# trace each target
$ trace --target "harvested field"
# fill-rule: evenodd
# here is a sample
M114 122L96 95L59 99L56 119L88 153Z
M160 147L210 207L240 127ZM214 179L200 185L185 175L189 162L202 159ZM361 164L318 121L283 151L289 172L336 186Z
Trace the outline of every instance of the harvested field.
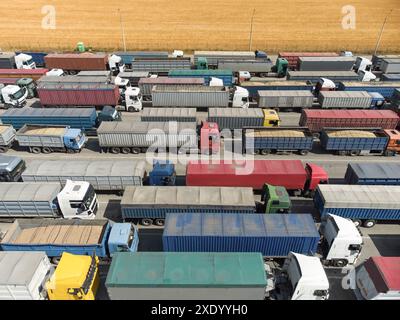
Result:
M189 1L177 0L173 1L161 0L112 1L96 0L38 0L32 1L20 0L0 1L1 20L0 25L2 32L0 43L1 50L27 49L34 50L73 50L79 40L95 50L119 50L123 48L118 9L120 5L125 30L127 50L169 50L176 49L193 50L197 49L210 50L249 50L250 22L254 7L255 11L254 17L252 49L263 49L269 52L303 50L335 51L347 49L356 52L369 52L373 51L383 20L391 8L395 9L389 17L382 39L380 52L400 52L400 2L396 0L355 0L351 1L333 0L329 1L311 0L289 0L280 4L271 0ZM342 28L342 7L351 4L356 8L356 28L348 30ZM53 5L56 10L56 29L42 29L42 6Z

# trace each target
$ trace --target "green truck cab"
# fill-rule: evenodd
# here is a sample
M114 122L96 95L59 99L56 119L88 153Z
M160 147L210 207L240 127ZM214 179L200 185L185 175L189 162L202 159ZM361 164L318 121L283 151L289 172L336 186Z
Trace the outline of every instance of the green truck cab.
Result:
M268 184L264 184L262 191L261 200L262 204L259 212L266 213L288 213L291 208L291 201L289 195L287 191L284 187L280 186L273 186Z

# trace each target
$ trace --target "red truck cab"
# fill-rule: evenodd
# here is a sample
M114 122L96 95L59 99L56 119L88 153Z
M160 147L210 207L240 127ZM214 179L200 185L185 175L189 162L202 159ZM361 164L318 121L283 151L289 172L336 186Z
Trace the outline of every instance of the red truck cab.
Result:
M219 128L217 123L209 122L205 122L205 120L202 124L200 131L200 152L203 154L215 154L219 152L220 148L220 135Z
M307 174L307 178L306 183L304 188L304 192L312 192L317 188L318 184L327 184L328 182L329 177L327 172L321 167L311 163L306 163L305 169Z

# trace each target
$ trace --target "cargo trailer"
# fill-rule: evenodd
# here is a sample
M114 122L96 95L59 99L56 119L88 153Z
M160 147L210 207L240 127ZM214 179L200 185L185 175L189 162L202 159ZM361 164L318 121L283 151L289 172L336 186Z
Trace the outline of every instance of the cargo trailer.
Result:
M106 77L110 82L111 80L112 75L111 71L107 70L92 70L88 71L81 71L76 75L79 77Z
M47 281L53 273L54 269L45 253L46 252L31 252L28 248L26 251L14 252L0 252L0 300L43 300L47 298L47 293L45 285Z
M196 109L192 108L145 108L141 114L141 122L166 122L170 121L185 122L197 122L196 115Z
M122 62L128 67L131 68L132 65L132 61L138 58L168 58L168 52L166 51L116 51L118 52L114 52L114 54L122 58Z
M259 108L270 108L274 109L278 111L298 111L304 109L310 108L313 106L314 96L311 91L305 90L262 90L257 92L256 100Z
M241 83L241 87L248 90L249 96L252 100L256 100L259 91L270 90L290 90L294 91L303 90L312 91L314 88L313 84L306 81L270 81L266 82L252 81L246 81Z
M383 82L377 81L379 82L339 82L338 89L342 91L366 91L371 93L376 92L380 93L385 99L390 100L393 94L395 89L399 87L399 82L391 82L381 81Z
M42 77L43 76L50 70L46 69L43 69L39 68L37 69L0 69L0 78L30 78L34 80L35 81Z
M125 190L121 203L121 207L122 219L126 220L137 219L144 225L150 225L153 223L157 225L163 225L166 213L174 212L178 213L189 212L211 212L234 213L243 213L250 214L255 212L255 204L252 188L215 187L172 186L167 187L153 186L128 186Z
M314 199L314 203L319 212L322 217L329 213L343 217L352 219L358 225L362 225L368 228L373 227L377 221L396 221L400 220L400 202L398 201L400 194L400 186L370 185L318 185Z
M307 162L305 168L301 160L254 160L252 161L242 161L239 163L232 163L232 161L222 161L209 163L190 161L186 168L186 186L208 186L237 187L241 188L248 187L258 190L263 189L265 183L276 186L282 186L296 195L311 195L319 183L320 184L328 183L328 175L323 168Z
M380 108L385 102L385 98L378 93L375 95L366 91L320 91L318 97L318 101L322 109L373 109Z
M372 58L372 62L373 70L380 71L381 71L381 65L383 60L386 59L400 59L400 55L373 55Z
M85 145L87 141L85 134L79 129L72 129L67 126L60 126L52 125L54 126L38 125L28 125L26 124L16 132L16 139L20 147L28 147L30 153L31 152L37 154L41 152L46 154L54 152L62 152L75 153L80 152Z
M139 252L134 254L124 253L117 253L113 257L105 284L110 300L219 300L223 299L232 300L263 300L265 296L265 290L267 283L263 260L260 253L191 253L169 252Z
M80 71L95 70L107 70L108 57L107 54L100 54L85 53L81 54L71 53L52 53L45 56L44 59L46 64L46 68L51 69L61 69L64 71L68 71L72 74L76 74Z
M16 64L15 61L15 53L0 53L0 69L15 69Z
M399 82L400 80L400 73L396 74L383 74L381 77L381 81L390 82ZM399 85L400 87L400 84Z
M190 58L135 58L132 62L132 70L137 72L138 71L143 71L161 75L166 75L172 70L191 70L191 62Z
M271 153L286 152L296 152L302 155L306 155L312 150L314 137L312 133L307 128L295 127L282 127L278 128L256 127L245 127L242 131L242 154L257 154L266 155Z
M168 85L186 86L188 85L193 86L197 85L202 87L205 83L203 78L175 78L161 77L151 78L143 77L138 81L138 85L140 89L144 99L144 100L152 101L152 89L155 85L159 88L163 86Z
M339 55L338 53L330 52L279 52L278 56L279 58L283 58L287 60L289 64L289 68L294 70L297 69L298 63L300 57L338 57Z
M231 60L226 59L218 61L217 69L224 69L231 70L236 73L240 71L246 71L250 72L250 74L254 75L267 76L270 71L271 73L273 66L274 68L274 63L269 59L260 59L238 60Z
M150 78L150 74L149 72L141 71L126 71L118 73L117 78L119 78L129 80L130 85L133 86L138 86L140 79L145 78Z
M0 183L0 218L10 219L19 218L54 218L77 219L93 219L98 209L98 202L93 188L89 183L80 181L75 182L68 180L63 188L57 183L8 182L10 183Z
M213 213L167 213L162 239L163 243L163 250L167 252L260 252L264 257L273 258L286 258L291 251L307 255L314 255L317 251L320 235L310 214L290 214L286 215L278 214L235 214Z
M0 124L0 153L4 153L8 151L8 149L12 147L14 141L16 136L16 131L13 127L12 125L4 124Z
M110 79L108 77L104 76L87 76L71 75L67 75L65 76L44 76L37 80L37 84L45 83L70 84L68 83L77 84L108 84L110 83Z
M205 85L208 85L212 78L217 78L223 80L223 85L228 87L232 86L233 82L233 75L232 70L224 70L220 69L218 70L172 70L168 73L168 77L175 78L203 78L205 82Z
M263 113L269 111L256 108L250 108L246 109L238 108L209 108L207 121L210 122L217 123L220 130L227 129L233 130L234 129L241 129L247 126L260 126L269 125L266 121L267 116ZM276 125L278 126L279 122L277 121Z
M25 54L31 56L33 61L35 62L36 67L41 67L39 68L45 67L45 62L44 57L48 54L44 52L18 51L17 50L16 55L23 53L21 54Z
M80 255L94 255L100 258L108 258L117 252L137 252L138 238L137 229L132 225L128 223L111 223L104 219L94 220L62 220L40 219L17 219L10 227L3 239L0 240L0 247L2 251L43 251L51 258L54 263L58 263L59 259L64 252Z
M46 161L40 160L33 160L28 162L27 168L22 174L22 180L25 182L57 182L64 186L67 180L80 181L85 181L90 183L96 191L118 192L122 194L127 185L139 186L143 185L143 181L146 176L146 165L145 161L139 160L76 160L72 161L66 160L50 160Z
M215 70L218 66L218 63L227 60L256 60L256 53L253 51L194 51L194 63L197 67L199 64L199 60L206 59L206 62L209 68L214 68Z
M346 171L344 180L346 184L367 185L400 185L400 164L387 162L387 163L376 162L374 163L349 163Z
M397 142L400 138L400 133L396 130L369 129L367 128L337 128L335 129L323 128L320 138L321 148L330 152L334 152L339 155L349 155L354 156L375 154L389 156L395 155L400 149L397 144Z
M326 78L335 82L338 81L359 81L359 76L356 72L352 71L289 71L287 75L287 79L292 81L293 80L297 81L301 80L306 81L310 81L314 83L318 82L322 78Z
M299 71L351 71L355 63L356 59L355 57L348 57L340 56L338 57L299 57L298 61L298 65L297 67Z
M319 133L324 128L373 128L392 129L396 129L400 117L394 112L390 110L314 110L306 109L302 111L299 123L300 127L307 127L314 133Z
M382 60L380 67L380 69L383 73L388 74L395 74L400 73L400 58L394 59L392 59L386 58Z

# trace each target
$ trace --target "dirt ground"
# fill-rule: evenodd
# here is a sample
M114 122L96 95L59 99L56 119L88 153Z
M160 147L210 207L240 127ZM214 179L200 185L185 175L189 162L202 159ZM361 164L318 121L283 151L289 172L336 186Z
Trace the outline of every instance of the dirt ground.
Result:
M388 18L381 42L380 52L400 52L400 0L354 0L350 1L336 0L327 1L315 0L288 0L281 3L270 0L255 0L251 1L237 0L137 0L133 1L93 0L2 0L0 4L0 28L2 32L0 39L0 47L3 51L18 49L41 50L73 50L79 40L96 51L123 49L122 32L118 10L120 8L127 49L160 49L164 50L181 49L189 51L197 49L210 50L250 50L250 32L253 9L254 13L251 49L266 50L271 53L284 50L306 50L337 51L346 49L355 52L369 52L373 51L383 22L390 9L394 9ZM342 24L343 18L348 12L342 13L342 8L347 5L352 5L355 10L355 29L345 29ZM55 7L55 26L49 23L52 16L47 15L49 5ZM52 25L56 29L47 29ZM45 23L42 29L43 18Z

